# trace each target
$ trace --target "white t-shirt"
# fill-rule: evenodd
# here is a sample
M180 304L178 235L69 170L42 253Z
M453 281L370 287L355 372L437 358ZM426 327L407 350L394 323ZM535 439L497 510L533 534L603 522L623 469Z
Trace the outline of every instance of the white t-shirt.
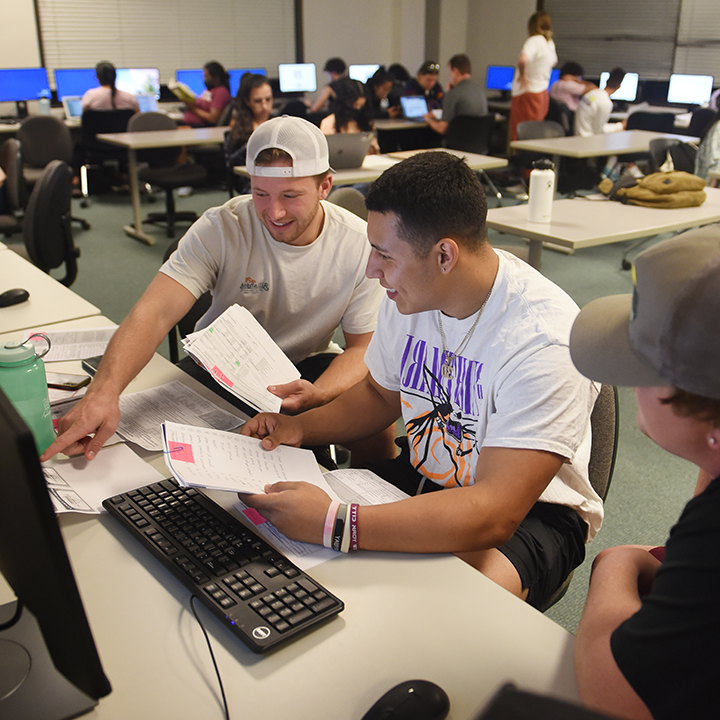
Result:
M364 359L374 379L387 390L400 392L403 416L408 435L411 464L428 479L447 487L473 485L479 452L483 446L540 450L555 453L567 460L540 497L540 501L571 506L588 524L591 539L602 523L603 505L587 479L591 437L589 417L598 389L574 368L568 350L569 331L579 310L570 297L534 269L508 253L497 251L500 262L494 287L467 347L454 361L454 378L441 378L443 351L436 311L401 316L392 300L383 300L376 329ZM442 323L450 352L459 347L475 319L475 314L460 321L443 315Z
M361 334L375 330L378 309L383 293L377 280L364 277L370 249L366 233L366 223L352 213L331 203L322 202L325 215L322 231L314 242L306 246L291 246L274 240L258 217L251 196L238 196L219 207L206 211L179 242L178 249L159 270L184 286L197 298L211 288L213 301L209 311L198 321L197 330L206 327L235 302L247 308L293 362L297 363L311 355L323 352L339 352L339 348L330 341L339 324L346 333Z
M528 85L524 89L519 84L519 72L516 68L512 85L512 97L526 93L539 93L548 90L549 83L552 69L557 62L557 57L554 40L548 40L542 35L533 35L526 40L521 51L527 58L525 69L525 75Z
M83 111L88 110L112 110L113 107L110 87L102 87L92 88L86 91L81 100L81 107ZM116 89L114 109L131 109L139 113L139 107L137 99L131 93Z
M623 130L623 123L607 123L613 108L613 101L604 89L594 88L581 97L575 114L574 129L574 134L586 137L596 134L615 132Z

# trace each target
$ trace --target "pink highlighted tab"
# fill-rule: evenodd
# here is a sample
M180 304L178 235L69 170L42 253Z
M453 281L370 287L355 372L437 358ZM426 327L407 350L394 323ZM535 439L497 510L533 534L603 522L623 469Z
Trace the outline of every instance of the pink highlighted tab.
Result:
M211 371L212 375L214 375L217 379L228 387L233 388L233 382L227 377L224 374L217 366L214 366Z
M252 508L248 508L243 511L243 513L255 526L260 525L268 521L256 510Z
M172 459L194 464L194 458L192 449L192 445L185 443L169 442L169 451L172 455Z

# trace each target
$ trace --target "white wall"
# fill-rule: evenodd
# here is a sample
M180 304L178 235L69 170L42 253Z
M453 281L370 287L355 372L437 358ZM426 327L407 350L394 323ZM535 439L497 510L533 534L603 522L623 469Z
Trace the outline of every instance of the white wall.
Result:
M37 35L33 0L0 0L0 15L4 29L2 41L0 43L0 68L38 67L40 63L40 58Z

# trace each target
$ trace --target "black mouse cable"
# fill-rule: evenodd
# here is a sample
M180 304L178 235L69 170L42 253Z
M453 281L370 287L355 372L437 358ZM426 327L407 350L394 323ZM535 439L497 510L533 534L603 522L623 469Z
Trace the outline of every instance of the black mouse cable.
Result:
M218 667L209 636L204 625L197 612L194 601L199 601L196 595L190 595L190 607L195 618L203 633L212 661L218 681L223 703L225 720L230 720L229 710L226 696L220 672Z

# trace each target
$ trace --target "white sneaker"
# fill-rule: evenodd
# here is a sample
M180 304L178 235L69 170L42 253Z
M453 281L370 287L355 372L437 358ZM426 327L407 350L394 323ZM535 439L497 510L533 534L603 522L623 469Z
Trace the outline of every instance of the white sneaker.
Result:
M177 193L179 197L187 197L192 195L193 193L193 188L190 186L184 186L179 188L178 187Z

